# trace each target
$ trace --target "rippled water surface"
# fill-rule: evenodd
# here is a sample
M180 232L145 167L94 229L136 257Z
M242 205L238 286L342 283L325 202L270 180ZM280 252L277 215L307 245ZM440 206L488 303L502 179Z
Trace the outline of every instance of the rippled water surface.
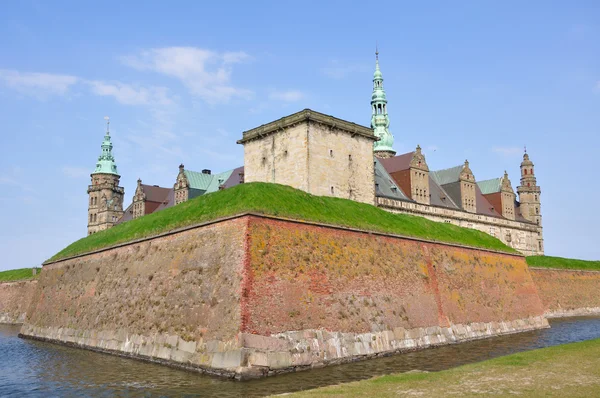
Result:
M230 381L134 360L57 345L17 338L19 327L0 325L0 396L92 396L96 397L109 396L168 396L253 397L281 393L358 380L390 373L403 372L416 369L434 371L521 351L571 342L600 338L600 318L596 317L551 319L551 329L529 332L430 349L388 357L244 382Z

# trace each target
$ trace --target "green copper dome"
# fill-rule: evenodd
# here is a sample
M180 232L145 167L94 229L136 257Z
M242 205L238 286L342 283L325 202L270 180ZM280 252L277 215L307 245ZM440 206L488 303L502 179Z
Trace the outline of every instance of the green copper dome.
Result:
M392 148L394 141L393 135L389 132L389 125L390 123L387 110L387 100L385 91L383 87L383 76L380 69L378 59L378 52L376 52L376 67L373 80L373 90L371 102L372 113L371 126L374 130L374 134L381 139L374 143L374 151L380 151L393 152L393 148Z
M102 149L101 155L98 157L98 161L95 169L92 174L113 174L118 175L117 168L114 157L112 153L113 146L110 137L109 132L107 131L103 142L101 147Z

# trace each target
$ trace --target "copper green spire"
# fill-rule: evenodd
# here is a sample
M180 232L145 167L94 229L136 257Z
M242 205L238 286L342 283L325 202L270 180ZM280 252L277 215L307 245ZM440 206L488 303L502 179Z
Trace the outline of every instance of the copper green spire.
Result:
M376 66L373 79L373 90L371 103L372 111L371 127L374 129L374 134L381 139L374 143L374 150L377 155L377 153L388 155L392 157L395 153L392 147L394 140L393 136L389 131L389 119L387 109L387 101L385 91L383 87L383 76L379 67L378 54L378 50L376 50Z
M104 117L107 122L107 130L101 147L102 149L101 155L98 157L98 161L95 169L92 174L111 174L118 175L117 168L114 157L112 151L113 146L110 138L109 127L109 117Z

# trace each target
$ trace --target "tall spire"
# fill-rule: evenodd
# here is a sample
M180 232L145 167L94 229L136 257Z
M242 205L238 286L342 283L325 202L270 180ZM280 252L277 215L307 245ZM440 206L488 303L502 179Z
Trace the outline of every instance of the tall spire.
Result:
M111 174L118 175L117 168L114 157L112 151L113 146L111 140L109 130L109 117L104 117L107 122L107 128L102 145L101 146L102 150L97 162L95 170L92 174Z
M371 102L372 113L371 126L375 135L381 139L374 143L374 152L377 157L385 158L394 156L395 152L392 147L394 140L393 136L389 131L389 119L387 109L387 103L386 94L383 85L383 76L380 69L378 57L379 53L376 45L376 65L373 80L373 90Z

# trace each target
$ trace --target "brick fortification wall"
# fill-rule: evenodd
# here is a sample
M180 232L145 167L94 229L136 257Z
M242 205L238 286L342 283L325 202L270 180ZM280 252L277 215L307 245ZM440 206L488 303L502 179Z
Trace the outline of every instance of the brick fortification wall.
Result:
M245 216L46 265L21 332L24 336L71 344L236 377L253 377L376 356L406 350L546 327L543 308L523 257L368 233L255 216Z
M31 281L20 281L0 283L0 324L20 324L25 321L27 309L33 296L38 281L33 280Z
M531 267L530 270L533 279L538 288L539 294L544 306L547 317L556 317L586 315L600 315L600 294L598 293L600 285L600 272L596 271L584 271L538 268Z
M39 287L28 312L28 320L21 329L22 336L74 344L89 348L198 368L208 370L229 368L229 362L239 363L242 352L238 339L240 324L239 294L242 275L243 242L245 223L243 219L235 219L75 258L46 265L39 279Z

